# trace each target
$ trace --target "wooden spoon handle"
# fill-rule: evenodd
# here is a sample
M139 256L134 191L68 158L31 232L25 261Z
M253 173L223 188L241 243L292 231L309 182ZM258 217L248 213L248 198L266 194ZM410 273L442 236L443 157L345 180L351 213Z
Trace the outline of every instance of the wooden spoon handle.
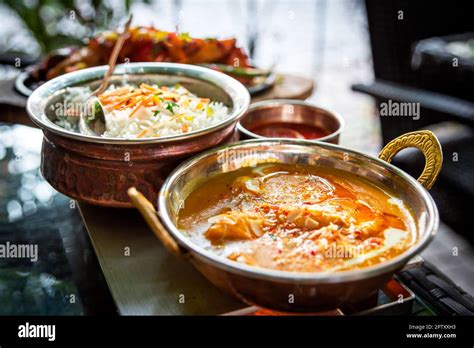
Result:
M162 224L152 203L147 199L134 187L130 187L127 192L133 204L139 211L142 215L145 220L156 236L163 244L169 251L178 256L183 256L183 252L175 240L171 236L166 229Z
M118 38L116 42L108 62L108 69L102 80L100 86L90 95L97 96L104 92L108 85L108 81L112 75L115 68L117 59L120 52L127 37L132 19L132 15L131 14L126 23L122 32Z

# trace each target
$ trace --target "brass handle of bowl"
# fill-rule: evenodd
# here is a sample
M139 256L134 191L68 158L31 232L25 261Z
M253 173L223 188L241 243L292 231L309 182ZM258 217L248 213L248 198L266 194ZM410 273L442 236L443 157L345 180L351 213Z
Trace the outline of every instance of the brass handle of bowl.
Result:
M418 179L419 182L428 190L432 187L437 178L442 166L443 158L441 146L436 136L430 131L426 130L422 130L404 134L392 140L383 148L379 154L379 158L385 161L390 162L397 153L403 149L413 147L417 148L425 155L425 166L422 173Z
M156 236L163 244L169 251L176 255L181 255L182 251L177 243L170 235L167 231L162 224L152 203L140 192L134 187L130 187L127 192L131 200L133 205L137 208L153 232Z

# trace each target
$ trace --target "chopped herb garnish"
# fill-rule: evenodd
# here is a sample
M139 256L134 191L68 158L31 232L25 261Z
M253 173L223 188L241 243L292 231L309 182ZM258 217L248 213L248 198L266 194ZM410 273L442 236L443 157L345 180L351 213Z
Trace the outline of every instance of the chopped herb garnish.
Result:
M101 105L97 100L94 104L94 107L92 111L92 114L87 115L86 120L87 122L91 122L98 118L103 118L103 110Z
M154 93L154 97L157 98L158 98L158 99L162 104L164 101L164 99L161 94L163 93L161 92L157 93Z
M174 109L172 108L177 107L179 107L177 106L179 105L174 102L167 102L166 109L170 111L173 115L174 113Z
M154 110L153 113L154 116L156 116L161 112L158 110Z

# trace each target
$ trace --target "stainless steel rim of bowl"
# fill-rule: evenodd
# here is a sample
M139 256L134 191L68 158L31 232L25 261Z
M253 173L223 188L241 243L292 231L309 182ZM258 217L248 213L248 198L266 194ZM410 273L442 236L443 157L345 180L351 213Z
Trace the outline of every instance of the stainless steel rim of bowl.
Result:
M107 70L107 66L88 68L62 75L47 82L36 89L28 99L26 108L31 120L41 128L66 137L78 140L96 143L103 143L121 145L159 143L182 140L204 135L225 127L230 124L237 121L246 111L250 102L249 92L243 84L229 76L211 69L193 65L173 63L129 63L118 65L115 70L113 75L154 74L161 74L174 75L193 78L211 83L225 91L233 101L233 108L228 118L212 126L184 134L153 138L132 139L110 138L97 136L85 135L64 129L48 119L44 112L47 100L56 93L67 87L100 79Z
M336 283L366 279L391 272L404 265L411 258L424 249L435 235L439 224L439 217L437 208L430 194L418 181L402 170L378 158L336 145L328 143L323 143L297 139L269 139L265 140L257 139L252 139L211 149L189 159L176 168L164 182L158 196L159 215L166 228L182 247L197 254L199 258L219 268L248 277L280 282L297 282L302 284L321 283ZM201 160L222 150L240 147L246 147L250 148L256 145L273 146L282 144L318 147L346 152L352 155L359 156L365 159L375 161L411 184L421 196L427 207L427 211L430 218L427 225L426 231L417 242L404 252L388 261L360 269L329 273L313 273L282 271L255 267L229 260L213 253L195 244L178 230L172 221L166 209L166 201L173 183L185 172Z
M339 127L336 131L331 133L326 136L309 141L327 141L332 139L340 135L343 131L345 127L345 121L343 117L337 112L326 107L322 107L305 101L288 99L271 99L273 100L268 100L252 103L248 109L247 112L253 111L263 107L286 105L299 105L309 107L315 109L321 110L327 113L332 115L339 122ZM243 126L239 120L237 127L238 131L252 138L259 139L270 139L270 138L259 135L250 131Z

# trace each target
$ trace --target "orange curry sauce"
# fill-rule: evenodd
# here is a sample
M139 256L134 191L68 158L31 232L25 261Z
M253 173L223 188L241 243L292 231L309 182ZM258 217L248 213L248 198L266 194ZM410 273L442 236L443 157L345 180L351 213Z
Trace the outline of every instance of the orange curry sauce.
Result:
M416 241L417 234L413 218L408 208L395 196L355 175L334 169L326 169L302 165L264 164L253 168L246 168L214 177L199 187L187 197L179 214L178 228L196 243L220 255L238 262L259 267L296 272L332 272L364 267L385 261L403 252Z

